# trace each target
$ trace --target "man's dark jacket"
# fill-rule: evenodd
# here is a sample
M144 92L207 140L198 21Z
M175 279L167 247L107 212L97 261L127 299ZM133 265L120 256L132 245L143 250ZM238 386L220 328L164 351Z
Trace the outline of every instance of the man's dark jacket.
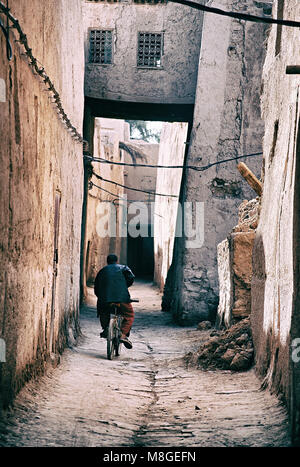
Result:
M135 277L134 275L128 266L118 264L114 263L115 264L109 264L100 270L97 275L95 280L94 289L95 294L98 298L100 304L110 303L108 302L126 303L130 303L130 295L127 288L132 285Z

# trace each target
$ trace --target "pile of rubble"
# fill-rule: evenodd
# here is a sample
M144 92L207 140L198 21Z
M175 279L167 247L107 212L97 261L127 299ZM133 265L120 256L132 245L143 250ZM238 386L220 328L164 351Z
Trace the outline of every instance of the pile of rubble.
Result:
M238 371L248 370L253 364L253 360L254 352L250 324L250 318L248 317L240 321L229 328L221 331L213 330L210 335L210 339L199 347L197 351L188 353L185 357L185 360L188 365L200 367L204 369L222 369ZM208 329L203 322L199 325L198 329Z

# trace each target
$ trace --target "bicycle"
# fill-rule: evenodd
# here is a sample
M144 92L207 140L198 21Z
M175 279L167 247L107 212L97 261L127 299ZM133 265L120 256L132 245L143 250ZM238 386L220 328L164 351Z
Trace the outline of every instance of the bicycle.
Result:
M111 303L110 306L111 309L110 314L110 319L108 328L107 343L107 359L111 360L115 357L120 356L122 343L120 342L121 334L121 327L123 318L122 314L120 310L120 303ZM132 298L131 302L139 302L139 300L133 300Z

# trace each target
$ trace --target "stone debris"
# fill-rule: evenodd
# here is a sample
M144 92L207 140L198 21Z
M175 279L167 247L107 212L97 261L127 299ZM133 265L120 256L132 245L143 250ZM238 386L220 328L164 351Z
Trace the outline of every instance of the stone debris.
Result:
M209 321L202 321L198 324L197 329L200 330L206 330L211 328L212 326L211 322Z
M210 339L201 345L196 352L190 352L184 357L188 365L195 366L206 369L210 368L240 371L247 370L253 366L253 358L254 352L250 324L250 318L245 318L228 329L221 331L213 331L210 335Z

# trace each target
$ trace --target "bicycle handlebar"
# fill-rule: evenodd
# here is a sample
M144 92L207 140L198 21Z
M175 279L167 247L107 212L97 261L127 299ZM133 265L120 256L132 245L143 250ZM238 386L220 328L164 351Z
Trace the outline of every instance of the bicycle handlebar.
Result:
M130 302L139 302L139 299L130 299Z

